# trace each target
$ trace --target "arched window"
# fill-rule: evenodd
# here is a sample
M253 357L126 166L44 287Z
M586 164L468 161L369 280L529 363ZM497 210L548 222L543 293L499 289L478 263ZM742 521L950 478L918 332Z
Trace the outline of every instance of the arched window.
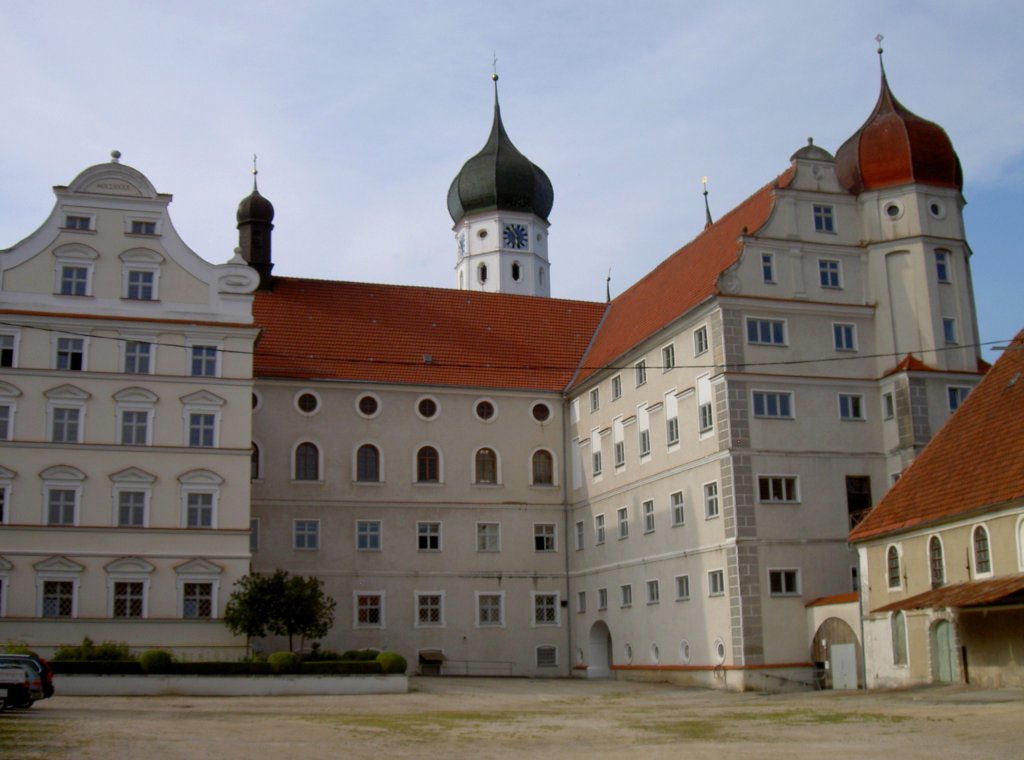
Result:
M903 611L896 611L890 619L892 643L893 665L907 665L906 627L905 618Z
M357 451L357 455L356 480L360 482L379 482L380 478L380 457L379 450L374 446L370 444L363 444Z
M901 578L899 552L896 546L890 546L887 552L887 563L888 585L889 589L895 589L901 587Z
M932 536L928 544L930 574L932 587L936 588L941 586L945 583L943 551L941 542L937 536Z
M250 474L251 480L258 480L260 477L260 457L261 455L259 447L254 441L251 445L250 470Z
M975 574L986 574L992 571L991 563L988 532L984 526L977 526L974 531L973 536L975 567Z
M497 455L492 449L486 448L482 448L477 451L475 457L475 482L479 484L493 484L497 483Z
M545 450L537 450L532 457L532 482L536 485L552 485L554 481L553 474L553 457L551 453Z
M308 442L303 442L296 447L295 454L295 465L294 476L295 480L315 481L319 479L319 451L315 444Z
M478 268L478 278L480 283L486 283L488 277L487 264L481 263Z
M439 482L439 455L436 449L430 446L424 446L417 453L417 482L424 483L435 483Z
M512 279L517 282L520 280L521 275L521 271L520 266L518 262L513 262L511 269Z

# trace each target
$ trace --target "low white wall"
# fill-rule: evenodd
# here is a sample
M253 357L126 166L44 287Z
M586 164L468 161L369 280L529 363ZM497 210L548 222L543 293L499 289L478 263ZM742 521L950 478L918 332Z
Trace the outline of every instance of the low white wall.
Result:
M403 694L408 692L408 677L403 675L326 676L292 675L256 676L215 676L159 675L137 676L106 675L55 674L54 679L56 696L272 696L305 695Z

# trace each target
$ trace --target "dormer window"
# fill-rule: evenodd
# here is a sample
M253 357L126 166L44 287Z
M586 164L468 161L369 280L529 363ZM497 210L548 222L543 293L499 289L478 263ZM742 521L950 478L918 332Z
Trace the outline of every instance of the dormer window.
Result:
M122 274L121 297L125 299L140 301L153 301L159 299L159 278L161 265L165 258L158 252L143 248L137 248L118 255L122 262Z
M130 230L131 234L140 235L156 235L156 221L132 220Z
M72 215L67 215L65 218L64 229L86 231L92 230L92 218L88 216Z
M92 296L92 278L94 263L98 257L96 251L77 243L73 243L59 246L53 250L55 272L54 293L65 296Z
M60 283L60 295L83 296L88 295L88 282L89 268L84 266L64 265L61 268Z
M813 209L814 225L817 232L835 233L834 220L834 210L832 206L824 205L814 205Z
M127 275L127 298L135 300L153 300L154 296L154 287L155 273L151 271L128 270Z

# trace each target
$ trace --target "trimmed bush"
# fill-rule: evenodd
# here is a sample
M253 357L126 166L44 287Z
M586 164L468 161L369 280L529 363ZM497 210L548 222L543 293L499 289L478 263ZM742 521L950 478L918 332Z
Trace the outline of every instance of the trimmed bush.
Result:
M84 637L82 642L79 646L70 645L62 646L57 649L51 660L60 661L120 662L131 661L135 659L126 643L107 641L97 645L88 637Z
M299 655L293 652L284 651L272 653L267 660L275 673L293 673L298 672L301 661Z
M363 650L348 650L341 655L341 659L345 661L369 661L376 660L378 654L380 654L379 650L367 649Z
M300 673L311 675L376 675L382 673L380 663L376 661L326 661L324 662L307 662L302 664Z
M377 655L376 660L380 664L382 673L386 675L389 674L405 674L407 667L407 663L404 657L397 653L384 651Z
M142 675L143 671L139 662L135 661L123 661L119 662L99 661L54 660L50 659L50 664L55 673L64 674L111 675Z
M174 656L166 650L155 649L146 651L140 656L139 660L142 670L147 673L164 673L168 672L169 668L174 661Z

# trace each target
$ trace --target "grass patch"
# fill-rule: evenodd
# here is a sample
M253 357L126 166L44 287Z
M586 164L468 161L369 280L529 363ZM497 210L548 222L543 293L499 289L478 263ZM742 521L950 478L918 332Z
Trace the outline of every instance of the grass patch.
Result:
M305 720L375 733L388 733L407 740L424 741L434 741L440 736L455 730L487 726L491 729L521 722L528 714L523 713L461 711L445 711L441 712L411 713L394 715L386 714L334 715L306 716Z
M787 709L779 711L737 712L722 714L721 719L735 721L759 721L787 725L811 725L861 723L899 723L910 719L903 716L874 713Z
M56 751L62 747L56 727L52 722L41 722L24 715L24 711L9 711L0 716L0 758L16 758L20 760L33 760L37 758L49 758L54 756Z
M707 741L713 740L722 741L729 738L724 731L720 721L714 720L683 719L676 721L649 722L644 725L645 730L678 740Z

